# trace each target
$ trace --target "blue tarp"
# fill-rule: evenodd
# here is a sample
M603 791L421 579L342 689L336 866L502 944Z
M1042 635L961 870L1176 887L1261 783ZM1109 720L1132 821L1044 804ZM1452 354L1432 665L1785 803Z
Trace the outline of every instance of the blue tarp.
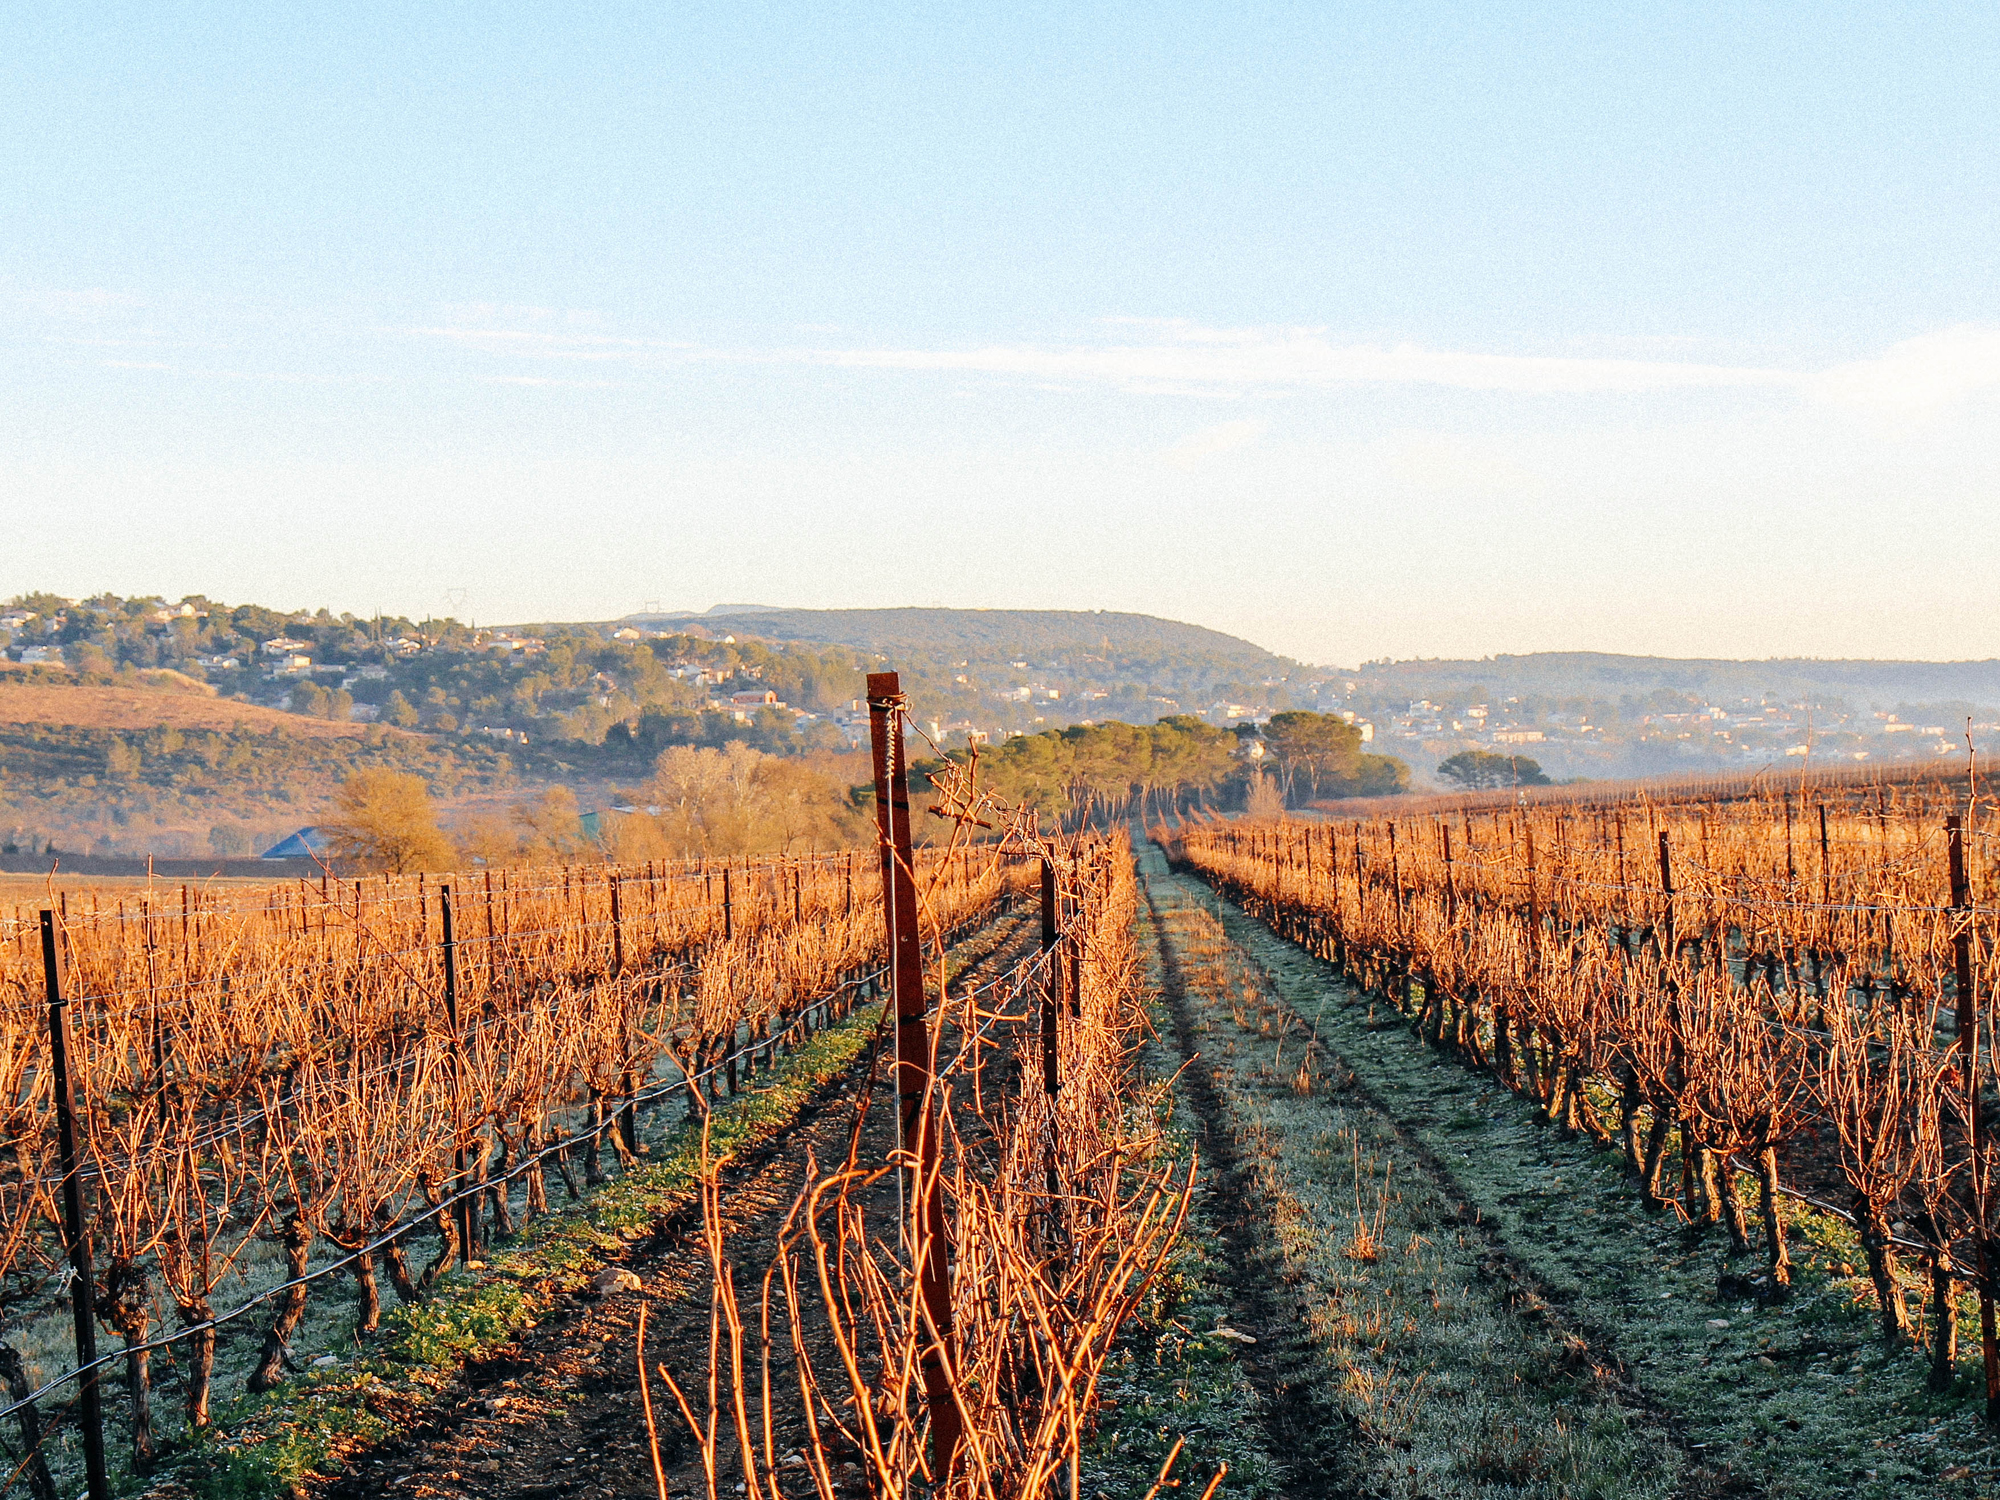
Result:
M308 826L298 830L259 856L265 859L307 859L326 852L332 842L330 836L315 826Z

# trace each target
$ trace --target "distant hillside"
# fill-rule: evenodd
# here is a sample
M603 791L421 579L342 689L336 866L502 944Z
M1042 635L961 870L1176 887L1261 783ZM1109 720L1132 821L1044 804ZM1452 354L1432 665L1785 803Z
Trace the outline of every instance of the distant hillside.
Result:
M55 684L40 681L12 682L0 674L0 725L66 726L97 730L132 731L159 728L258 731L279 733L310 739L361 736L366 725L310 718L251 703L219 697L213 690L177 691Z
M1990 750L2000 730L2000 661L1933 662L1791 658L1745 661L1627 656L1579 652L1497 656L1480 660L1377 661L1341 676L1342 707L1374 725L1375 744L1406 757L1422 776L1464 750L1524 751L1552 777L1610 778L1749 771L1778 764L1876 766L1964 755L1966 733Z
M1745 661L1627 656L1604 653L1556 652L1497 656L1480 660L1422 660L1365 663L1353 676L1368 688L1424 700L1468 696L1579 698L1610 701L1664 691L1732 703L1773 694L1785 702L1845 702L1857 709L1893 709L1900 704L1953 703L2000 706L2000 660L1941 662L1792 658Z
M1296 665L1247 641L1204 627L1136 613L1093 611L955 609L914 607L866 610L819 610L721 605L700 615L635 616L633 622L664 625L692 622L771 640L840 644L893 657L948 656L956 660L999 662L1024 659L1037 666L1074 659L1094 659L1135 670L1203 665L1230 674L1283 675Z
M39 850L51 842L68 851L193 856L250 854L323 814L338 783L359 765L415 772L443 799L465 798L512 789L521 783L522 760L483 740L448 738L365 724L313 718L223 696L171 673L149 673L149 686L80 685L17 672L0 673L0 855Z
M947 739L971 730L992 735L1108 720L1146 724L1173 715L1198 714L1219 722L1313 701L1320 673L1241 639L1200 626L1140 614L1116 612L923 608L815 610L732 605L693 615L641 615L625 623L654 631L692 629L795 650L844 648L899 671L918 717Z
M340 777L355 765L388 765L422 774L436 795L456 803L508 798L552 782L604 791L643 780L664 748L742 743L782 756L839 754L867 735L866 716L852 712L866 672L887 661L901 671L916 722L941 746L1111 719L1144 724L1190 712L1221 724L1314 699L1296 664L1220 632L1135 614L921 609L812 611L731 603L699 617L478 629L450 620L368 617L186 598L28 595L0 604L0 842L131 853L218 855L265 844L318 815Z

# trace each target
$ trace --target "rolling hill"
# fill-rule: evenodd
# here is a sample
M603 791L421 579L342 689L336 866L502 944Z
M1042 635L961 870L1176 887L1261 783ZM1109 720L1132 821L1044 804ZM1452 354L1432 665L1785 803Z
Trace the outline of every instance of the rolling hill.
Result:
M1181 669L1199 662L1233 674L1281 675L1296 665L1247 641L1205 627L1142 614L1104 611L1015 610L914 607L886 609L814 610L737 605L720 607L700 615L634 616L634 623L665 625L695 623L770 640L839 644L892 657L948 657L969 662L1027 660L1037 665L1063 659L1095 659L1134 669Z
M657 631L693 630L795 648L844 648L900 670L920 714L984 728L1031 728L1109 717L1144 723L1177 713L1204 713L1231 702L1260 709L1288 706L1319 673L1244 640L1197 625L1132 612L911 608L819 610L728 605L697 615L641 615L625 622ZM1037 706L1032 716L999 717L996 705L1010 697Z

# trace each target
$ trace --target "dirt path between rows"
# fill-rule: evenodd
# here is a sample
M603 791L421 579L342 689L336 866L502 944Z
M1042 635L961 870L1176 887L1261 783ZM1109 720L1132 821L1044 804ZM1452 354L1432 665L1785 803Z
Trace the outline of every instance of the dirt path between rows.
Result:
M698 1206L659 1222L616 1263L640 1278L637 1290L568 1296L529 1332L465 1370L438 1397L403 1414L404 1436L349 1458L343 1474L318 1492L324 1500L371 1500L378 1496L478 1497L482 1500L651 1500L657 1493L637 1381L636 1330L640 1308L648 1307L647 1355L653 1366L667 1364L695 1400L706 1369L710 1319L709 1272ZM891 1148L894 1126L888 1047L875 1047L820 1091L781 1138L724 1171L721 1201L725 1238L747 1317L755 1317L756 1287L804 1178L809 1154L824 1168L845 1158L855 1129L856 1105L873 1096L863 1124L862 1159L880 1158ZM705 1492L698 1451L661 1381L653 1380L652 1394L670 1492L678 1497ZM954 992L1005 971L1034 939L1035 919L1016 915L991 928L988 950L953 979ZM804 1436L798 1412L783 1412L776 1431L778 1453L796 1448ZM738 1489L733 1438L724 1441L722 1491ZM806 1469L798 1468L798 1494L812 1492ZM882 1188L893 1199L893 1179Z

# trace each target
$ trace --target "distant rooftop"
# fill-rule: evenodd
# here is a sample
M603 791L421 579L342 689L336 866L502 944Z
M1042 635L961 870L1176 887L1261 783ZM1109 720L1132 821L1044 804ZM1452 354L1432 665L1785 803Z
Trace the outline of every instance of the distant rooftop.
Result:
M308 859L324 853L331 847L332 837L316 826L307 826L298 830L263 853L260 857L266 859Z

